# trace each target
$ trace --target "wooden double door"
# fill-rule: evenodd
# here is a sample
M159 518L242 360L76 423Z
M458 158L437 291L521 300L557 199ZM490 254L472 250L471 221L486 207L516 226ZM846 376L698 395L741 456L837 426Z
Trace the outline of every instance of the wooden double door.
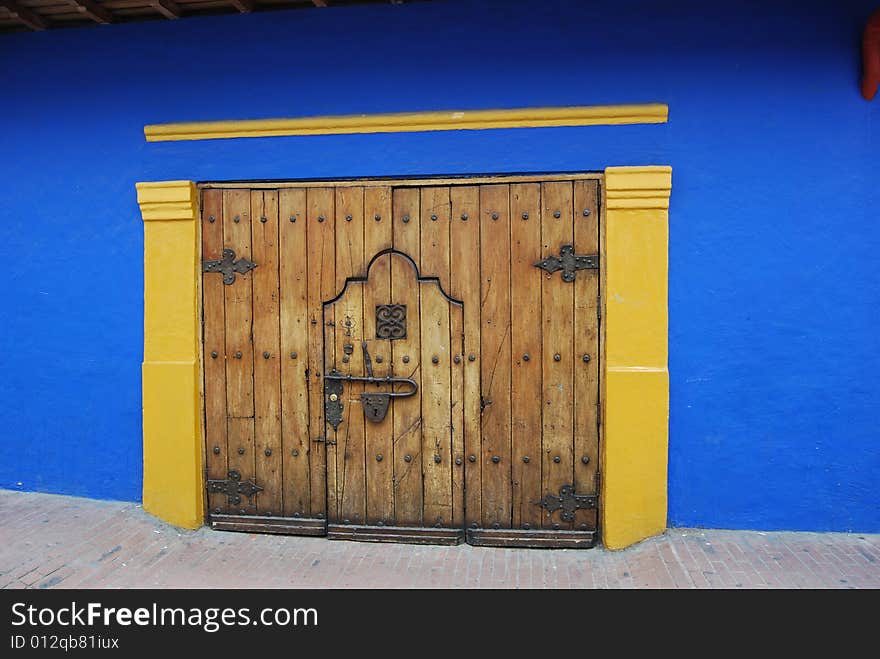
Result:
M583 176L397 181L364 181L202 188L204 386L208 513L213 528L317 535L364 540L497 545L588 547L597 540L599 436L599 241L601 176Z

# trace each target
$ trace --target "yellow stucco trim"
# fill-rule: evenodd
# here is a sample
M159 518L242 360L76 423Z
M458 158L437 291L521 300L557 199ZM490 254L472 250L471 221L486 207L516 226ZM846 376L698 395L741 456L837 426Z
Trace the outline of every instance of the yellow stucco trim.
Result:
M614 168L605 169L606 196L604 297L605 303L605 355L603 379L602 505L601 509L604 545L612 549L620 549L665 530L667 515L667 483L669 390L667 362L668 326L667 292L668 288L668 212L671 187L671 168L664 166Z
M198 191L192 181L137 183L137 195L144 223L144 359L142 371L143 401L143 451L144 455L143 498L144 509L162 519L180 527L197 528L203 524L204 500L199 349L199 300Z
M144 132L147 142L304 135L409 132L507 128L665 123L668 117L668 106L664 104L635 104L627 105L557 107L459 111L398 113L359 115L339 115L293 118L217 121L159 124L144 126Z

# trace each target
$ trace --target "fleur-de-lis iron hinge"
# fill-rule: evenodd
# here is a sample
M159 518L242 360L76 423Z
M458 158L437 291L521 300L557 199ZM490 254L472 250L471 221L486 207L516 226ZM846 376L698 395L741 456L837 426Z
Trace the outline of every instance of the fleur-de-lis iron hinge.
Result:
M229 470L227 480L207 480L207 489L209 493L213 493L226 494L230 504L236 505L240 503L242 494L250 498L255 494L263 490L262 487L249 480L245 481L241 481L241 474L235 470Z
M534 266L542 269L549 273L553 273L562 269L561 279L566 282L574 282L576 270L598 269L599 265L599 255L576 255L574 252L574 246L569 244L560 246L560 256L550 256L542 260L535 263Z
M562 510L561 519L564 521L573 521L575 517L575 511L578 509L593 509L597 507L598 503L598 495L580 495L575 493L573 485L565 485L560 488L560 492L558 496L551 494L546 495L536 504L545 509L551 514L557 510Z
M203 260L203 272L207 273L220 272L223 276L223 283L230 286L235 280L235 273L244 274L257 267L257 264L244 257L236 260L236 255L233 249L227 248L223 250L223 258L219 260Z

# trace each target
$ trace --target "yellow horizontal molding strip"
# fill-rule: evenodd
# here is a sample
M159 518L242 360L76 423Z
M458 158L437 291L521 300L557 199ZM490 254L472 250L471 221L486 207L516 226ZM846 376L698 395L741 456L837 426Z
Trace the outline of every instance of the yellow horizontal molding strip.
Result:
M665 123L668 118L668 106L664 104L637 104L632 105L588 106L512 109L322 116L315 117L197 122L147 125L144 129L146 140L150 142L305 135L410 132L511 128Z

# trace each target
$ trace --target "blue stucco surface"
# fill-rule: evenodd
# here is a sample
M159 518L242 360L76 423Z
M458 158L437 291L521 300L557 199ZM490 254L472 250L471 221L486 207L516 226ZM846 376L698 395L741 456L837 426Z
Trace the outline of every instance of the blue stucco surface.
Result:
M3 310L0 330L0 486L138 501L141 488L142 230L134 182L166 179L223 180L598 170L610 165L671 164L674 170L670 220L670 389L669 524L736 528L880 531L880 474L878 292L880 146L877 135L880 100L868 104L858 95L859 33L875 2L802 0L724 3L603 0L588 2L441 2L277 12L0 35L0 242L3 248ZM277 138L146 144L142 130L147 123L395 111L632 103L668 102L671 116L666 125Z

